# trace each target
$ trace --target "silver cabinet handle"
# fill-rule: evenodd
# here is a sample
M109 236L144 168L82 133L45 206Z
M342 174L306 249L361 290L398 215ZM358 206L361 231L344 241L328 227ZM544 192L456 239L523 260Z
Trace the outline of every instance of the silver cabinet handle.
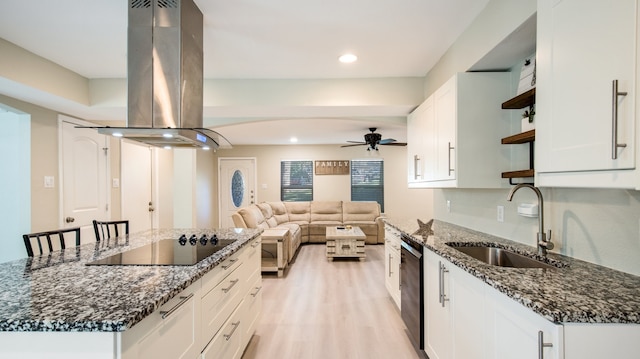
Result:
M393 255L389 254L389 258L388 260L389 264L388 277L391 277L392 273L392 256Z
M448 142L448 176L450 176L452 171L453 172L456 170L451 168L451 151L455 149L456 148L451 146L451 142Z
M192 298L194 294L192 293L191 293L187 296L182 296L180 297L181 301L178 303L168 311L160 311L159 314L161 315L162 319L166 319L168 317L174 312L191 298Z
M256 241L255 243L251 244L252 249L253 248L257 248L256 247L261 244L261 241Z
M442 296L443 298L442 289L443 288L442 281L442 263L439 261L438 267L439 266L438 278L439 296L439 303L442 303Z
M612 159L616 160L618 156L617 153L618 148L623 148L627 146L625 143L618 143L618 96L626 96L628 92L622 92L618 91L618 79L613 80L612 93Z
M226 341L229 341L238 327L240 323L240 321L238 321L234 323L231 323L234 328L233 328L229 334L225 334L223 335Z
M251 296L256 297L261 290L262 288L262 286L258 286L260 287L255 287L256 290L255 293L250 293Z
M546 347L553 347L553 343L544 343L544 335L543 331L538 331L538 358L540 359L544 359L544 355L543 350Z
M445 265L440 262L439 261L440 270L439 272L440 276L439 280L440 290L440 302L443 308L444 306L445 308L445 302L450 300L446 297L445 291L444 274L448 272L450 272L446 269Z
M236 258L229 260L229 264L225 265L222 266L222 268L226 270L232 266L237 260L238 262L238 259Z
M239 279L235 279L230 281L231 284L226 288L222 288L222 290L224 293L228 293L239 281Z
M418 163L420 160L419 156L418 155L414 155L414 180L417 180L419 176L420 177L423 175L418 173L418 167L419 169Z

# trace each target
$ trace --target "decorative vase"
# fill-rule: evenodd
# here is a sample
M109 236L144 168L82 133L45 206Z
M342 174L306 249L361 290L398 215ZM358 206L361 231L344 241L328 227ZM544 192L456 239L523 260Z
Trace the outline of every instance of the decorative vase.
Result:
M521 132L524 132L535 129L535 122L533 121L529 122L529 117L523 117L521 121Z

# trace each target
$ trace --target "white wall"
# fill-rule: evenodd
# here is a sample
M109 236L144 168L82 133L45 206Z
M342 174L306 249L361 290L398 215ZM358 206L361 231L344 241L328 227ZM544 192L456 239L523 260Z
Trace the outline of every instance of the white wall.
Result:
M235 146L230 150L218 150L219 157L257 157L257 202L270 201L280 201L280 160L346 160L376 158L382 158L384 162L385 180L385 213L398 217L405 217L427 219L433 218L432 207L432 191L425 189L407 189L407 156L406 147L398 146L381 146L379 152L367 152L365 146L348 147L343 148L338 145L283 145L279 146ZM350 200L350 175L314 175L314 200Z
M553 251L640 276L640 196L640 192L623 190L543 188L545 219L545 227L553 232L553 240L557 247ZM538 225L537 219L518 216L516 212L517 204L523 202L536 203L537 199L532 191L524 189L516 192L513 203L506 201L508 190L460 190L453 189L434 191L434 214L436 218L470 228L534 246ZM492 0L484 11L449 50L426 77L425 90L428 95L454 73L464 71L470 67L524 21L535 13L536 2L532 0ZM505 206L505 221L501 223L497 221L497 206ZM447 212L446 200L451 201L451 212Z
M22 240L22 234L31 233L31 176L30 164L31 162L30 119L28 115L9 112L0 107L0 123L2 127L0 134L0 166L4 174L0 178L1 197L0 204L0 222L2 246L0 253L0 262L26 257L26 250Z

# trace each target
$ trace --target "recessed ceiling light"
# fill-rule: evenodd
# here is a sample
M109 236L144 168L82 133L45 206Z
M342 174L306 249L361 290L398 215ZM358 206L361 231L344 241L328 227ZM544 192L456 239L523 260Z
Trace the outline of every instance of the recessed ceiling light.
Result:
M353 54L347 53L348 54L344 54L339 57L339 61L342 63L352 63L356 61L357 61L357 56Z
M291 143L297 143L298 141L299 140L295 137L291 137L290 140Z

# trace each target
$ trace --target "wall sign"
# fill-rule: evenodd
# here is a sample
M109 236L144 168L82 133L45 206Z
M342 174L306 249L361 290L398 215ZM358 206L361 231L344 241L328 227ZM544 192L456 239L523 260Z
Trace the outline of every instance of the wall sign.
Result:
M350 175L350 161L346 160L321 160L319 161L315 161L315 175Z

